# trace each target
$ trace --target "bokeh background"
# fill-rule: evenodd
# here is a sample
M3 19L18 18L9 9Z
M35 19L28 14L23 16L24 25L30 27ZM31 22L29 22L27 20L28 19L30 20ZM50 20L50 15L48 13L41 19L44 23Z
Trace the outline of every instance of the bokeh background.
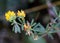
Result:
M60 43L60 34L58 33L53 34L54 38L53 40L47 36L44 37L44 39L42 38L36 41L32 40L34 39L28 38L30 39L26 38L23 34L16 34L10 30L13 28L11 28L10 23L5 20L5 15L4 17L5 13L6 12L9 10L12 10L16 12L18 11L16 10L22 10L20 9L24 10L27 15L26 16L26 20L27 20L31 21L33 17L33 19L38 23L39 21L45 28L46 26L50 21L51 18L55 18L54 12L52 6L54 6L54 5L58 7L59 9L57 10L60 10L60 0L0 0L0 43Z

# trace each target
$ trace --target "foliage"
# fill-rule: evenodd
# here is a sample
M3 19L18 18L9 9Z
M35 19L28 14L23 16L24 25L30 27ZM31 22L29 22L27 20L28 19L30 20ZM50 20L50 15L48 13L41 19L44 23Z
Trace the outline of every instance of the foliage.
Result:
M55 29L58 28L60 28L59 25L60 27L60 21L59 23L60 19L60 12L57 13L56 9L54 8L55 13L57 16L54 20L53 18L53 22L47 24L46 28L45 28L39 23L34 22L34 20L33 18L31 22L25 20L26 15L24 11L22 9L21 12L19 11L16 13L15 13L12 11L8 11L5 15L7 21L11 22L11 26L12 24L13 26L12 32L13 31L16 33L22 33L23 30L27 36L32 36L34 40L36 40L43 37L47 35L53 39L52 33L55 33L60 31L60 30ZM16 21L17 18L19 22ZM58 23L57 21L58 19Z

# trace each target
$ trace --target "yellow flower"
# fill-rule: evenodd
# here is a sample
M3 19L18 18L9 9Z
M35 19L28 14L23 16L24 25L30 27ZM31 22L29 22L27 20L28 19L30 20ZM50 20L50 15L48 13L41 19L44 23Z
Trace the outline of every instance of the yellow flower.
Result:
M7 21L10 21L16 18L16 16L14 12L15 11L7 11L9 12L5 13L5 17Z
M29 24L24 24L24 31L26 31L26 35L29 35L30 36L32 32L30 31L31 27Z
M26 24L24 24L24 30L26 31L31 29L31 27L29 23L29 22Z
M26 16L24 11L22 9L20 13L19 9L17 15L21 17L25 17Z
M26 31L29 27L25 24L24 25L24 30Z

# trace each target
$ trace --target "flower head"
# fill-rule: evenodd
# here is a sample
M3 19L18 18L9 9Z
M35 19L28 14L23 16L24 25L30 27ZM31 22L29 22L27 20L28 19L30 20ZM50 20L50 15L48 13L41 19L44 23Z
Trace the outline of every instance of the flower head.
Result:
M24 30L26 31L31 29L31 27L28 21L27 24L24 24Z
M19 9L17 15L20 17L25 17L26 15L24 11L22 9L20 13Z
M15 15L14 11L7 11L9 12L5 13L5 17L7 21L11 21L15 19L16 19L16 15Z
M26 34L30 36L31 32L32 33L30 29L31 29L31 27L29 23L29 22L26 24L24 24L24 31L26 31Z

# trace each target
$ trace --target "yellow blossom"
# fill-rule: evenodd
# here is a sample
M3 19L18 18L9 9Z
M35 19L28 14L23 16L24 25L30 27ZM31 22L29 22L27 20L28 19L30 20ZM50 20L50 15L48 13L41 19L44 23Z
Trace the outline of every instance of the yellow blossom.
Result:
M24 17L26 16L24 11L22 9L20 13L19 9L17 15L21 17L21 16Z
M24 30L26 31L31 29L31 27L29 23L25 24L24 25Z
M5 17L7 21L10 21L16 18L16 16L14 12L15 11L7 11L9 12L5 13Z
M29 23L25 24L24 25L24 31L26 31L26 35L29 35L30 36L32 32L30 31L31 27Z
M29 27L25 24L24 25L24 30L26 31Z

